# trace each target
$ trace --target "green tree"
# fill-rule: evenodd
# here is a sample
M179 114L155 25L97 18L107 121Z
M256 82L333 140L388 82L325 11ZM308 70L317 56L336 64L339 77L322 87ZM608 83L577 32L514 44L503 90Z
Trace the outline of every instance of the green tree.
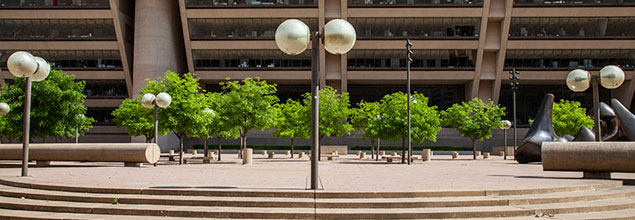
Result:
M218 160L221 161L222 139L223 137L227 139L235 139L239 137L239 129L234 126L232 128L232 123L229 122L229 118L226 110L230 108L227 104L227 99L225 95L221 93L206 93L203 102L205 107L210 109L215 113L212 115L204 115L203 122L207 129L201 130L205 133L199 134L194 135L198 137L216 136L218 141ZM207 149L208 142L204 143L204 144Z
M308 109L299 102L291 99L288 99L286 103L279 103L275 105L277 112L276 116L276 120L273 127L277 130L271 134L275 137L284 138L290 138L291 142L291 156L293 159L294 151L294 140L297 138L308 138L307 133L303 130L310 121L305 116Z
M159 108L158 112L159 122L159 126L168 130L175 134L179 140L180 158L178 163L182 164L183 158L184 138L189 134L203 133L204 125L204 118L202 112L204 108L203 95L198 91L201 91L198 80L193 73L187 73L180 76L176 73L167 70L163 77L159 77L156 81L152 80L148 80L146 87L142 90L141 94L151 93L156 95L163 91L167 93L173 98L170 106L164 109Z
M80 119L76 116L86 114L86 108L83 104L86 96L82 93L85 85L83 81L75 82L73 75L64 74L61 70L51 70L50 74L45 80L38 82L33 82L32 86L30 138L42 138L43 142L48 137L54 137L58 142L60 137L66 137L70 138L75 136L75 130L79 125L82 133L91 128L94 119L88 117ZM8 103L12 110L6 116L2 116L2 121L0 129L1 135L9 139L18 138L22 136L23 118L24 88L26 80L23 78L14 78L15 83L11 85L7 84L3 84L0 94L0 99Z
M119 107L111 113L114 117L113 121L117 124L118 127L124 127L129 135L134 136L144 136L146 140L146 143L150 143L154 136L154 122L153 109L144 108L140 103L140 97L134 99L126 98ZM167 131L166 127L159 126L159 135L165 135Z
M402 140L402 162L405 162L406 154L406 148L405 143L408 136L407 123L407 94L400 92L383 96L379 110L379 114L381 119L377 133L381 134L381 138L392 141ZM436 136L441 127L441 123L438 111L436 106L428 106L428 98L421 94L414 92L411 107L411 137L413 142L420 143L426 140L436 141Z
M268 84L266 81L258 79L247 78L241 81L229 81L219 83L223 87L225 99L224 103L227 107L224 111L227 118L227 122L232 123L227 127L238 127L240 134L241 151L246 147L247 135L250 130L255 129L264 130L272 127L275 121L276 110L272 107L279 100L276 94L276 84Z
M494 104L492 101L485 103L479 98L475 98L468 102L457 103L441 113L442 117L442 126L457 129L462 136L472 138L473 158L476 159L476 140L482 140L486 138L490 138L492 134L491 130L500 128L502 124L501 117L505 115L505 108Z
M552 116L553 126L555 131L557 135L561 136L567 134L575 136L583 125L589 128L594 128L594 122L592 118L586 114L586 109L581 106L580 102L574 101L565 100L561 99L558 103L554 103L553 108Z
M334 88L327 86L327 87L319 91L319 127L320 133L319 142L321 143L324 137L331 136L335 136L339 137L350 134L353 129L351 124L347 120L351 113L348 93L343 93L339 94ZM310 108L312 99L310 93L305 93L303 103L309 110L305 111L304 118L310 122L311 114ZM307 137L310 137L310 123L307 123L304 129L304 132Z
M379 115L380 103L376 102L366 102L362 100L358 105L360 107L352 109L351 119L351 123L353 127L357 132L362 134L362 137L371 141L371 147L372 151L371 154L374 158L375 144L376 140L381 137L378 129L379 125L377 116ZM378 152L380 150L377 148Z

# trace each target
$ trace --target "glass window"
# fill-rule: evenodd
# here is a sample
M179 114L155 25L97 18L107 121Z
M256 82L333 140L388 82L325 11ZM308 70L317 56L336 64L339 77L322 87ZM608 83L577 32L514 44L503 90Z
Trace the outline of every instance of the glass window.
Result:
M413 50L414 54L412 55L413 61L410 67L414 70L473 70L475 66L476 50L461 49L463 50ZM348 55L348 70L401 70L405 69L407 65L406 60L406 55L403 50L352 50Z
M110 114L117 108L115 107L90 107L88 108L87 109L86 116L94 118L97 121L93 124L96 125L115 125L115 123L113 120L114 117Z
M100 9L105 8L109 8L109 0L0 0L0 7L15 8L83 8L98 8Z
M631 28L635 26L635 18L631 17L583 17L561 18L512 18L510 30L510 40L519 39L547 39L551 40L556 39L631 39L635 38L635 29Z
M84 90L84 94L89 98L123 98L128 97L126 82L123 80L84 80L86 83Z
M538 6L543 7L569 7L592 6L622 6L635 5L635 0L514 0L514 7L534 7Z
M224 7L317 7L317 0L186 0L186 6L189 8L201 8Z
M482 0L348 0L348 6L351 7L440 7L478 7L482 6Z
M276 70L284 70L299 69L306 70L311 68L310 54L308 50L299 55L293 56L287 55L279 50L193 50L193 53L195 69L200 70L240 69Z
M121 57L118 50L42 50L35 51L27 51L36 56L42 57L50 63L52 68L56 69L71 70L122 70ZM0 66L6 69L6 63L8 58L14 51L0 51Z
M548 49L546 50L509 50L506 52L505 67L507 69L515 68L529 70L570 70L580 68L591 70L599 69L607 65L618 65L625 69L633 69L635 61L635 50L583 50L564 50Z
M115 30L113 25L113 21L109 19L83 19L79 20L65 19L4 19L0 21L0 35L0 40L43 40L47 41L54 40L116 40Z
M247 19L234 18L230 19L188 19L190 32L190 36L192 40L223 40L246 39L263 39L270 40L274 39L274 34L279 24L286 20L281 18L262 19L258 18L254 19ZM303 18L302 21L309 26L311 30L317 30L318 24L317 19Z
M470 40L477 40L480 26L480 18L351 18L349 20L356 30L358 39L447 39Z
M464 85L431 85L411 84L411 91L425 95L429 100L429 106L438 106L440 110L446 109L455 103L463 101L465 96ZM404 84L399 85L393 84L383 84L379 85L375 84L348 84L348 90L353 107L362 100L371 102L374 101L380 101L385 95L394 93L395 92L406 92L406 85Z

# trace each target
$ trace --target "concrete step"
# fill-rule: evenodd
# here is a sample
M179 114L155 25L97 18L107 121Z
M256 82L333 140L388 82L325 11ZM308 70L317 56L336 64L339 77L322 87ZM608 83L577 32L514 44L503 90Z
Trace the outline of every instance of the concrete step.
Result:
M0 185L0 196L44 200L95 203L111 203L116 200L121 204L179 205L186 206L215 206L238 207L274 207L337 208L410 208L443 207L486 206L498 206L555 203L587 201L635 196L635 186L629 186L593 191L563 192L559 193L506 196L455 197L383 198L371 198L367 199L353 198L330 199L262 197L221 197L187 196L140 195L132 194L111 194L83 193L23 188Z
M175 189L143 188L101 187L79 186L46 183L42 183L27 179L11 178L4 177L0 179L0 185L14 186L17 187L74 192L96 193L119 194L169 195L188 196L242 197L272 197L295 198L402 198L425 197L458 197L481 196L510 195L518 195L541 194L563 192L588 191L621 187L622 181L613 181L591 185L573 186L549 188L523 189L491 190L430 191L410 192L359 192L319 191L303 190L249 190L235 189L221 190L199 189Z
M151 216L184 217L224 218L309 218L332 219L426 219L449 218L473 218L512 217L533 216L538 213L559 215L569 213L599 212L631 209L635 208L635 197L628 197L580 202L531 205L505 206L463 207L419 208L396 208L392 209L372 208L358 208L354 209L342 208L338 209L322 208L282 208L260 207L213 207L191 206L165 205L113 204L55 201L49 201L4 197L0 197L0 209L71 213L118 215Z

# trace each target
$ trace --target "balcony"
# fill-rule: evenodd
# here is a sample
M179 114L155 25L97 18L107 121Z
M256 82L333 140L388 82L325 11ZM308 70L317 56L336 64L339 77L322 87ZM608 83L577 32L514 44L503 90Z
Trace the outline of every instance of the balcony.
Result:
M191 40L273 40L275 31L278 25L287 19L277 18L267 19L249 18L239 19L236 18L232 19L188 19L190 35ZM309 26L311 30L317 30L318 24L317 19L303 18L302 21Z
M507 50L504 67L507 69L515 68L519 70L538 71L544 70L553 71L569 71L574 69L581 68L588 70L598 70L607 65L616 65L620 66L625 70L629 70L634 68L635 58L635 50Z
M186 0L186 7L189 8L317 8L317 0L211 0Z
M108 0L0 0L0 9L106 9L110 8Z
M478 30L480 26L480 18L351 18L349 20L354 27L356 27L358 40L402 40L406 39L417 40L478 40Z
M310 51L306 51L300 55L294 56L287 55L279 50L193 50L194 66L196 70L243 70L247 71L251 70L266 71L295 70L310 70L311 66Z
M363 7L482 7L484 1L480 0L348 0L348 8Z
M7 41L95 41L117 41L112 19L84 19L80 20L76 19L5 19L0 21L0 29L3 30L0 34L0 40Z
M514 0L514 7L610 7L631 6L635 6L635 0Z
M42 57L50 63L53 69L61 69L65 71L71 71L76 70L80 71L123 70L119 51L101 51L97 50L93 51L73 50L36 50L34 51L30 51L33 55ZM9 55L16 51L6 51L0 51L0 66L5 67Z
M417 71L465 71L474 70L475 66L476 50L414 50L414 54L412 55L413 61L411 65L411 69ZM387 71L400 71L405 70L407 66L405 54L403 50L352 50L348 55L348 70Z
M635 25L635 17L555 17L547 18L529 17L527 18L512 18L510 30L510 40L603 40L635 39L635 29L631 28Z

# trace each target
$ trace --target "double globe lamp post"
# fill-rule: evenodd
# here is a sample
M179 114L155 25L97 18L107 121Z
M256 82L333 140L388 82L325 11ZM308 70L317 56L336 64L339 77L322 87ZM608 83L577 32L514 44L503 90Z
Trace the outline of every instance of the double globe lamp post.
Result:
M157 95L152 94L148 93L143 95L140 101L143 107L150 109L154 108L154 143L158 145L158 107L166 109L170 105L172 100L170 94L162 92ZM181 150L179 158L180 163L182 163L183 152Z
M323 42L325 50L332 54L339 55L344 54L351 50L355 43L356 39L356 32L352 25L347 21L340 19L334 19L325 24L322 31L311 31L307 25L301 21L296 19L289 19L281 23L278 27L275 33L275 41L279 49L286 54L291 55L298 55L306 50L311 42L311 63L312 67L311 88L311 155L311 189L314 190L318 189L318 176L319 142L319 87L320 83L319 78L319 42Z
M596 141L602 142L599 102L599 84L608 89L614 89L619 87L624 81L625 75L622 69L614 65L608 65L601 69L598 75L593 75L588 71L580 69L576 69L567 74L566 83L569 89L575 92L582 92L586 90L591 86L594 88L592 90L593 94L593 111L595 122L594 130Z
M39 57L36 57L29 53L24 51L19 51L14 53L8 58L7 63L8 70L16 77L21 78L26 78L24 92L25 96L24 98L23 135L22 171L20 176L28 176L29 146L30 116L31 92L32 81L37 82L46 79L50 72L50 66L47 61ZM9 112L9 106L5 103L0 104L0 113L5 114Z

